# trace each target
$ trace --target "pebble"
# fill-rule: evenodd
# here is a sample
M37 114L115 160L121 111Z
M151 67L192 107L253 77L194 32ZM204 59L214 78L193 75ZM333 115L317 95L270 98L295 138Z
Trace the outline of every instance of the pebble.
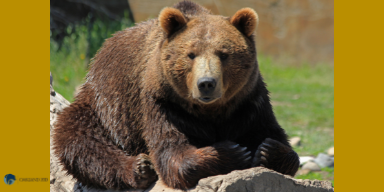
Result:
M314 161L316 163L321 167L334 167L334 157L329 156L323 153L320 153L316 158Z
M296 175L306 175L312 171L309 169L301 169L297 171Z
M289 142L291 143L289 144L293 147L296 147L301 145L300 140L301 142L301 138L299 137L292 137Z
M327 154L330 156L334 156L334 147L332 147L328 149Z
M309 161L311 161L315 160L315 158L311 156L301 156L300 158L299 156L300 165L302 165Z
M306 169L313 171L319 171L322 169L314 162L310 161L306 163L305 163L302 168L303 170Z

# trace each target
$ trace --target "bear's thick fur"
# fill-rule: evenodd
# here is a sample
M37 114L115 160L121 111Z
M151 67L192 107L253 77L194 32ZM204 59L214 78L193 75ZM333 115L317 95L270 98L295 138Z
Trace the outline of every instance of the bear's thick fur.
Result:
M254 39L254 33L258 21L257 14L250 8L241 9L230 18L211 14L208 10L192 2L184 1L161 11L158 19L153 19L117 33L107 40L94 58L85 83L73 103L59 115L54 138L55 152L68 173L84 185L101 188L123 189L128 188L146 188L159 176L168 187L184 189L192 187L202 178L257 166L264 166L284 174L295 175L299 165L298 157L289 144L285 132L279 125L274 116L266 87L259 72Z

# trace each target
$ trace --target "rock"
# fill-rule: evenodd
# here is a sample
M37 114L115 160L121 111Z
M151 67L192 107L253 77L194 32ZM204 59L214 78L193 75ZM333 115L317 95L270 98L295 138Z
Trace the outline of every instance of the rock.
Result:
M334 158L322 153L320 153L316 158L314 161L315 162L321 167L323 168L324 167L334 167Z
M299 171L295 174L298 175L305 175L311 172L311 170L309 169L302 169L298 170Z
M330 182L326 181L295 179L289 176L281 174L263 167L257 167L239 171L234 171L226 175L219 175L206 178L200 180L196 187L189 190L191 192L234 192L232 191L241 192L251 191L254 192L270 191L303 192L307 191L316 192L334 191ZM52 145L52 134L54 131L54 124L56 120L57 113L69 105L69 102L58 93L53 90L51 85L50 108L50 132L51 136L50 161L50 192L117 192L114 190L107 190L88 188L83 186L70 176L65 173L58 161L57 157L53 154ZM165 192L183 192L180 190L170 189L163 184L161 180L159 180L147 189L128 190L128 191L143 192L156 192L160 191Z
M312 171L320 171L321 169L320 167L317 163L310 161L306 163L305 163L302 168L303 169L308 169Z
M62 166L58 164L57 157L53 154L52 143L52 136L54 129L54 124L56 120L57 114L61 110L69 105L69 102L59 94L54 91L51 84L50 89L50 144L51 142L50 149L50 179L51 187L51 192L67 191L73 187L75 183L75 181L70 182L72 181L71 180L70 176L67 176L63 170L62 172Z
M326 181L308 180L293 179L292 177L284 175L268 169L259 167L249 169L240 171L234 171L226 175L217 176L205 178L200 180L198 184L192 191L209 191L232 192L234 191L239 192L246 192L250 191L254 192L275 191L283 191L287 192L294 191L298 192L305 191L333 191L333 189L330 182Z
M301 145L301 138L299 137L294 137L289 140L289 141L292 147L296 147Z
M332 147L328 149L327 154L330 156L334 156L334 147Z
M315 158L311 156L301 156L300 158L299 156L300 165L302 165L309 161L313 161Z
M191 192L259 192L270 191L299 192L312 191L310 192L334 191L330 182L326 181L308 180L295 179L289 176L284 175L262 167L253 168L239 171L234 171L226 175L220 175L201 179L196 187L187 190ZM166 188L159 179L155 185L150 187L146 192L158 191L167 192L180 192L183 190L177 190Z

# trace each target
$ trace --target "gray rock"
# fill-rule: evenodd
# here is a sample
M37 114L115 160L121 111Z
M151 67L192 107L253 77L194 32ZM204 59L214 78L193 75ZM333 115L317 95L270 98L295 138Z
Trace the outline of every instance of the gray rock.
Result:
M326 181L295 179L289 176L281 174L265 168L259 167L238 171L234 171L226 175L219 175L206 178L200 180L196 187L193 188L187 191L196 192L260 192L264 191L307 192L323 192L334 191L330 182ZM68 101L51 88L50 107L50 130L51 138L50 161L50 192L117 192L114 190L107 190L88 188L83 186L70 176L65 173L62 166L58 163L58 159L54 154L52 148L52 134L54 131L54 124L56 120L57 113L69 105ZM147 189L128 190L128 191L145 192L156 192L160 191L165 192L183 192L180 190L170 189L163 184L161 180L159 180Z
M312 171L320 171L321 169L320 167L317 163L310 161L306 163L305 163L302 168L303 169L308 169Z
M234 171L226 175L220 175L201 179L196 187L188 190L190 192L260 192L269 191L300 192L317 192L334 191L330 182L326 181L295 179L289 176L281 174L263 167L254 168L238 171ZM182 190L169 189L160 180L155 184L144 192L160 191L165 192L182 192Z
M54 123L56 122L57 114L60 111L69 105L69 102L59 94L54 91L51 84L50 89L50 141L51 145L50 146L50 189L51 192L65 191L68 191L75 183L75 181L71 180L71 177L66 175L64 171L62 171L62 167L63 166L59 165L57 157L53 154L52 137L54 130Z
M325 154L321 153L316 157L317 158L313 161L316 162L320 167L324 168L322 167L334 167L334 157L331 157Z
M250 191L254 192L275 191L294 192L292 191L298 192L311 191L315 192L326 191L333 191L333 189L330 182L324 181L313 180L313 181L308 180L294 179L290 176L284 175L268 169L259 167L249 169L240 171L234 171L226 175L210 177L200 180L198 184L192 191L207 191L230 192L246 192Z
M316 158L309 156L301 156L299 157L300 165L302 165L306 163L309 161L312 161Z

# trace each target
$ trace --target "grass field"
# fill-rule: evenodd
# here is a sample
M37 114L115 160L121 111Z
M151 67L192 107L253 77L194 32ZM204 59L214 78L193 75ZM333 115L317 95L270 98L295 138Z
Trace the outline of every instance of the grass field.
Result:
M333 118L334 112L333 100L334 102L333 85L334 78L333 75L333 67L329 65L317 65L285 66L273 63L269 58L259 57L259 62L261 73L262 73L269 90L275 114L280 124L287 132L290 137L297 136L302 137L301 146L294 149L301 155L315 155L326 150L333 145L333 138L334 122Z
M297 136L301 137L301 145L293 149L301 156L308 155L317 156L318 153L326 153L326 150L334 145L334 79L333 66L325 64L309 65L304 64L297 66L285 66L274 62L270 59L262 56L258 58L261 72L267 84L275 114L280 124L286 131L290 137ZM330 180L334 186L334 168L324 168L319 172L312 172L305 175L296 176L296 178L303 179L307 179Z
M54 89L61 94L68 100L71 102L73 101L73 94L76 87L84 82L84 78L87 72L89 60L87 57L87 52L90 56L88 57L93 57L94 55L101 46L105 39L111 37L113 33L121 30L133 25L133 23L127 19L129 13L125 13L126 17L119 22L115 21L108 21L96 20L93 25L92 30L88 32L87 24L80 25L73 28L69 26L67 32L74 31L71 35L65 37L61 46L56 42L51 40L50 45L50 69L53 77Z
M275 114L280 124L286 131L290 137L297 136L301 137L301 146L294 148L299 155L311 155L315 156L321 152L325 152L330 147L334 145L334 90L334 85L333 66L326 64L319 64L313 65L305 64L301 64L297 66L288 66L277 63L268 57L258 56L259 63L261 72L268 86ZM92 34L94 39L98 39L97 41L93 41L91 46L87 41L87 34L86 29L78 28L77 33L65 38L61 50L56 42L51 41L50 56L50 62L54 85L55 90L71 102L73 101L73 95L76 87L84 82L84 78L86 74L88 61L86 57L87 46L100 47L102 42L105 38L110 37L113 32L124 28L129 25L129 21L125 24L115 26L106 30L104 24L96 22L96 30ZM320 180L324 179L333 181L334 168L325 168L322 172L299 176L297 178L308 179L316 179ZM91 52L93 54L98 50L94 48Z

